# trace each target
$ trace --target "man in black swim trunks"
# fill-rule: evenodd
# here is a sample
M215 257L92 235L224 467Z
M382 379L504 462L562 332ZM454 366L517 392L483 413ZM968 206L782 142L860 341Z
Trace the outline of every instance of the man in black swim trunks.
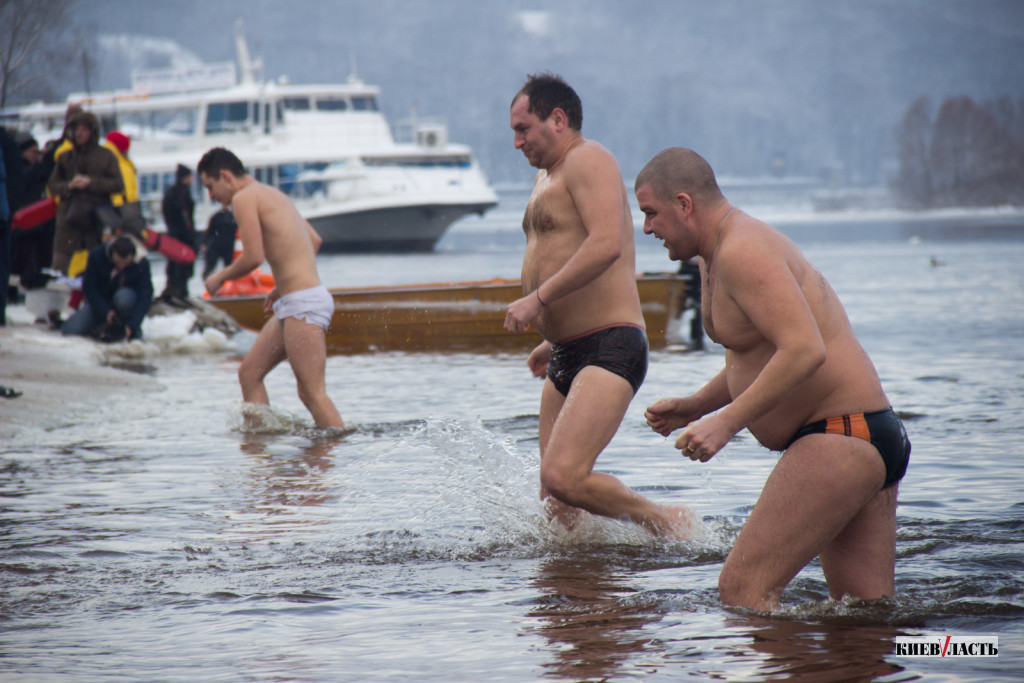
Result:
M527 240L522 270L524 296L508 306L505 328L520 333L534 324L545 339L530 355L529 366L537 377L548 376L542 394L539 425L541 494L555 517L571 528L580 510L618 519L629 519L658 534L675 537L692 537L695 521L689 508L671 508L653 503L609 475L592 471L597 458L613 437L647 370L647 343L636 285L633 226L626 192L617 162L605 148L581 137L582 107L576 92L557 76L544 74L532 76L513 99L509 116L516 146L539 171L522 223Z
M652 428L663 436L683 427L675 445L690 459L706 462L745 427L764 445L783 452L725 563L719 581L720 596L725 603L763 610L778 609L781 592L802 567L818 555L832 596L875 599L894 592L895 517L898 483L906 469L911 445L882 388L876 370L856 338L841 303L827 282L789 239L766 224L733 207L721 193L709 164L692 150L675 148L660 152L637 176L635 187L640 209L645 213L644 232L663 240L671 258L681 260L701 256L703 325L711 338L726 347L725 369L692 396L658 401L645 413Z

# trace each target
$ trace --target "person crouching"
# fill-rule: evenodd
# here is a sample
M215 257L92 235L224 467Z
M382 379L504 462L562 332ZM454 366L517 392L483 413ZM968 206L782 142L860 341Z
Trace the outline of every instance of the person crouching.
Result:
M77 312L60 327L64 335L94 336L104 341L113 341L142 339L142 323L154 297L149 260L143 256L136 261L137 250L133 240L124 235L91 249L83 278L83 301Z

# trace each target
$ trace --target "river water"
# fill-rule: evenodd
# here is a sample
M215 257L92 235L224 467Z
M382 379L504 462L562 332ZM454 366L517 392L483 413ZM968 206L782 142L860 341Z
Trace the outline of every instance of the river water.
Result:
M70 412L59 429L23 429L0 448L0 677L5 681L393 681L634 681L715 680L1020 681L1024 658L1024 217L965 213L911 219L880 215L836 220L778 215L777 224L793 236L836 288L914 442L911 466L900 491L896 597L878 604L831 602L817 562L801 572L784 595L784 611L770 618L723 608L715 590L721 565L777 457L744 433L707 465L690 463L644 424L642 410L655 399L696 389L722 367L723 351L711 343L703 352L653 351L650 374L599 466L658 502L691 504L704 520L707 538L690 542L661 542L626 524L590 518L570 535L550 528L536 497L538 470L536 419L541 384L527 372L522 354L384 352L328 358L327 387L352 431L336 437L313 430L285 366L268 378L275 420L259 433L244 431L232 353L156 354L145 362L160 389L119 397L95 409ZM464 220L427 256L321 256L321 276L331 286L517 277L522 250L520 197L483 218ZM894 654L896 636L998 636L998 658L916 658ZM638 232L638 270L672 270L660 244Z

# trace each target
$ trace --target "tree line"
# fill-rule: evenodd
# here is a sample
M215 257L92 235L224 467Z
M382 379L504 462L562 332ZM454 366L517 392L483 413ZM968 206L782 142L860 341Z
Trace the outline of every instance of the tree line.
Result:
M969 97L947 97L936 112L928 97L921 97L908 108L897 131L899 165L893 189L898 200L907 208L936 208L962 206L1024 205L1024 99L1014 100L1008 96L978 104Z

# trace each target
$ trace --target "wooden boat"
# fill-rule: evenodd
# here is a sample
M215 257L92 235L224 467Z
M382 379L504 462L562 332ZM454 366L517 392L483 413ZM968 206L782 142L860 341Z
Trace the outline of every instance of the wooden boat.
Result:
M458 350L487 352L504 349L529 349L540 340L536 331L514 334L503 329L507 306L523 294L520 280L497 279L483 281L379 287L334 289L335 310L327 337L328 352L332 354L359 353L374 350ZM637 275L637 283L651 348L677 343L688 343L680 329L680 320L686 304L687 275L663 273ZM208 298L208 302L229 315L243 328L256 331L260 329L269 316L263 310L264 295L249 296L223 296Z

